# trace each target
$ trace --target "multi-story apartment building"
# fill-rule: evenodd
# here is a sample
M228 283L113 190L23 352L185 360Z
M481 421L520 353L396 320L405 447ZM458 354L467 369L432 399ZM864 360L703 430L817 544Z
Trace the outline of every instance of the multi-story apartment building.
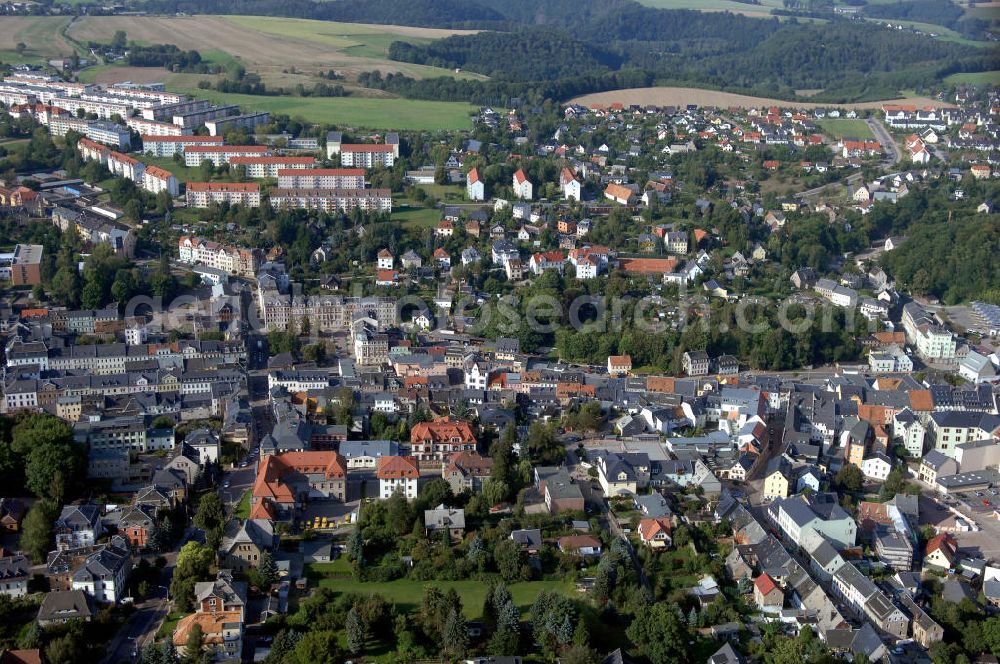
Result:
M91 122L86 125L85 136L91 139L108 145L116 149L121 150L129 149L131 146L131 135L127 128L113 122Z
M419 467L415 458L410 456L385 456L378 458L376 464L376 476L379 481L379 495L381 499L389 499L397 490L409 500L415 499L418 493Z
M168 192L171 196L179 196L179 187L177 179L170 171L156 166L149 166L145 168L142 177L142 188L155 194L164 191Z
M276 188L269 191L271 205L276 209L287 208L318 210L329 212L350 212L357 208L367 212L391 212L392 208L391 192L387 189L288 189Z
M376 319L380 328L394 325L398 317L395 299L373 297L359 298L336 296L294 296L267 289L258 289L258 307L265 330L286 329L291 321L297 323L305 317L311 321L312 329L319 331L335 331L349 329L353 318L357 313Z
M1000 415L987 414L971 411L944 411L931 413L928 423L928 432L933 443L934 449L951 458L956 458L956 447L964 443L992 440L1000 441Z
M41 262L44 252L44 245L17 244L13 252L0 254L0 278L10 281L14 286L33 285L41 283Z
M177 154L184 154L187 148L195 146L206 147L219 147L223 145L223 137L194 136L180 135L176 136L164 135L142 135L143 152L152 156L161 157L171 157Z
M283 189L365 189L365 169L347 168L320 169L310 168L308 169L281 169L277 171L278 188Z
M198 166L204 161L211 161L214 166L218 167L229 163L230 158L242 156L261 156L270 154L270 150L267 146L244 145L236 146L214 145L189 145L184 148L184 158L186 166Z
M126 451L136 453L148 453L163 450L171 450L174 446L174 429L152 429L144 416L122 416L97 421L75 422L74 427L74 437L77 442L87 445L90 450L103 451Z
M210 101L203 99L182 99L174 102L166 101L159 104L149 107L144 108L140 111L140 115L147 120L168 121L172 123L173 117L178 114L190 113L196 111L209 109L213 106Z
M178 256L180 261L189 264L200 264L244 277L254 278L262 260L262 254L260 250L235 247L229 246L192 236L180 236L178 243Z
M353 337L355 361L361 366L379 366L388 363L389 353L388 335L379 332L374 326L362 320L353 325Z
M255 155L253 156L236 156L229 159L229 165L241 167L248 178L277 178L280 170L304 170L316 165L315 157L301 156L285 156Z
M115 100L111 98L104 99L97 97L86 99L82 97L57 97L48 102L53 105L62 108L75 115L81 110L85 113L95 115L100 119L109 120L116 115L122 118L131 116L134 105L122 100Z
M429 460L444 461L457 453L475 451L477 442L470 425L466 422L445 415L430 422L417 423L411 430L411 453L418 461Z
M928 312L915 302L910 302L903 306L902 323L908 340L916 347L918 354L927 360L948 361L954 360L957 348L957 342L949 329L939 324L932 314Z
M255 208L260 206L260 184L254 183L192 182L188 182L186 186L186 198L188 207L208 207L214 204L242 205ZM186 152L186 156L190 153Z
M246 128L251 135L258 125L268 124L270 116L268 112L253 113L238 115L234 115L208 120L203 123L211 136L220 136L233 129L240 128Z
M191 135L194 129L181 127L170 122L155 120L149 120L139 116L134 116L126 119L126 124L131 130L136 132L143 136L155 137Z
M50 120L48 124L50 134L54 136L65 136L71 131L86 135L90 121L70 115L67 111L65 114L51 116Z
M74 228L84 242L92 245L103 244L108 244L112 246L117 254L130 258L134 255L135 237L133 230L121 223L85 211L73 210L68 208L58 207L53 210L52 217L53 223L65 233L70 227Z
M175 112L172 118L172 122L177 125L187 128L196 128L204 124L208 121L224 118L239 114L239 106L231 105L224 106L210 106L206 108L181 112Z
M141 184L142 180L142 175L145 169L145 164L131 156L118 152L113 151L108 155L107 164L107 169L113 174Z
M398 146L386 144L341 144L339 151L341 162L341 166L346 167L372 168L376 166L392 167L398 154Z

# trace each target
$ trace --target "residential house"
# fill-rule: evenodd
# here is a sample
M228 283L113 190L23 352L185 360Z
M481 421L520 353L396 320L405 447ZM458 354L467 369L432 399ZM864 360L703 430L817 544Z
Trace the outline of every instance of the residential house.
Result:
M458 541L464 536L465 526L465 517L464 510L459 508L448 508L441 504L436 509L424 510L424 523L425 535L431 536L446 532L453 541Z
M220 567L242 573L258 566L262 555L265 551L271 552L275 549L277 541L272 521L268 519L249 519L243 520L238 518L230 521L227 525L218 551L220 563Z
M671 520L667 517L647 518L640 520L637 529L641 543L652 549L658 549L670 547L672 544L672 535L673 525Z
M601 541L590 535L571 535L562 537L557 540L558 547L560 551L566 554L582 557L595 557L601 555L602 550Z

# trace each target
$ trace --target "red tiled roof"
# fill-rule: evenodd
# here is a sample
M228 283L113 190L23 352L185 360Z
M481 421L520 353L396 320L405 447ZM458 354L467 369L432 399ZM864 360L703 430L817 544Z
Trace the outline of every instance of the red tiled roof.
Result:
M469 423L447 416L443 416L432 421L418 423L411 429L411 442L420 442L426 440L448 442L453 438L459 438L464 443L475 443L476 439Z
M409 456L384 456L377 459L376 472L377 479L398 479L409 478L414 479L419 477L419 468L415 457Z
M761 595L766 596L779 588L775 582L767 573L763 573L753 581L756 588Z

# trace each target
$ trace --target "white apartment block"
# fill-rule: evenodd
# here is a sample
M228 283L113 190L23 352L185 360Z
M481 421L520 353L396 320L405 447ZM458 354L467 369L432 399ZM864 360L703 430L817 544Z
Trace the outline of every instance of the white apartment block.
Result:
M92 113L101 119L109 120L116 115L124 119L130 116L133 106L125 103L113 101L102 101L90 99L58 97L51 101L52 105L62 108L75 115L81 109L86 113Z
M365 189L365 169L332 168L334 169L280 169L277 173L277 186L282 189Z
M120 150L131 148L131 135L128 129L116 123L108 122L91 122L87 124L84 134L88 138L106 144Z
M949 329L940 325L934 317L915 302L910 302L903 307L902 322L907 338L916 348L921 357L930 360L940 360L949 361L954 360L957 348L957 342Z
M170 171L154 166L149 166L144 171L142 177L142 188L155 194L164 191L168 192L172 196L179 196L179 187L177 179Z
M141 184L142 177L145 167L143 163L128 155L121 153L112 151L109 155L107 161L107 168L113 174L120 176Z
M192 133L191 129L178 126L168 122L153 120L148 120L139 116L134 116L127 119L126 123L129 128L143 136L176 136L189 135Z
M74 131L78 133L86 135L86 133L89 122L71 115L68 114L64 115L54 115L51 117L48 125L50 134L54 136L64 136L70 131Z
M227 183L205 182L189 182L186 186L186 198L188 207L208 207L214 204L227 203L231 205L244 205L248 207L259 207L261 200L259 183Z
M341 166L346 167L372 168L379 165L389 168L394 165L398 150L396 146L385 144L341 144L340 148Z
M357 208L369 212L391 212L393 206L390 189L285 189L277 188L270 190L270 201L272 206L277 209L285 208L298 209L321 210L327 212L350 212Z
M231 166L238 166L244 169L246 176L250 178L277 178L280 170L304 170L315 166L316 162L315 157L283 156L276 156L264 155L262 156L242 156L232 157L228 160Z
M88 138L81 138L77 144L77 149L80 153L81 157L84 161L98 161L101 163L106 163L110 152L109 148L94 141Z
M222 145L204 146L192 145L184 149L185 166L199 166L204 161L211 161L217 167L228 163L231 158L244 156L261 156L270 154L270 149L265 146L226 146Z
M152 156L163 157L171 157L177 154L184 154L187 148L195 146L204 147L220 147L223 143L222 137L193 136L166 136L142 135L143 147L143 152Z
M249 133L253 133L255 128L259 125L267 124L269 121L269 113L265 112L254 113L239 115L234 115L207 121L204 123L206 128L211 136L219 136L232 129L239 128L246 128Z
M162 89L158 89L155 84L137 86L133 84L116 83L110 86L109 89L119 96L153 100L160 104L184 102L187 98L184 94L168 92Z

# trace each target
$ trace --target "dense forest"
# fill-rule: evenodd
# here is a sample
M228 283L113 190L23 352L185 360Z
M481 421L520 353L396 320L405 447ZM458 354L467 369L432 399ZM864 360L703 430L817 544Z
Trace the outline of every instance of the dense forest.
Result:
M825 89L815 100L834 102L891 96L901 89L919 89L955 71L977 71L993 68L993 58L979 49L832 15L822 24L749 17L732 13L656 9L628 0L512 0L501 4L475 0L460 3L453 0L376 0L364 2L294 0L281 4L250 0L235 5L219 0L148 0L137 5L155 13L232 13L461 28L480 28L486 31L422 44L393 43L389 55L402 61L473 70L500 80L488 86L478 81L409 80L397 77L375 81L375 86L412 98L458 99L483 103L516 97L538 101L621 87L614 74L628 71L627 79L660 84L687 84L794 99L796 89Z
M471 35L457 35L420 46L398 41L391 44L389 54L391 59L446 68L464 68L496 78L515 80L550 80L573 76L581 72L606 71L620 67L622 63L621 57L589 45L560 32L554 32L541 28L532 28L510 33L490 31Z

